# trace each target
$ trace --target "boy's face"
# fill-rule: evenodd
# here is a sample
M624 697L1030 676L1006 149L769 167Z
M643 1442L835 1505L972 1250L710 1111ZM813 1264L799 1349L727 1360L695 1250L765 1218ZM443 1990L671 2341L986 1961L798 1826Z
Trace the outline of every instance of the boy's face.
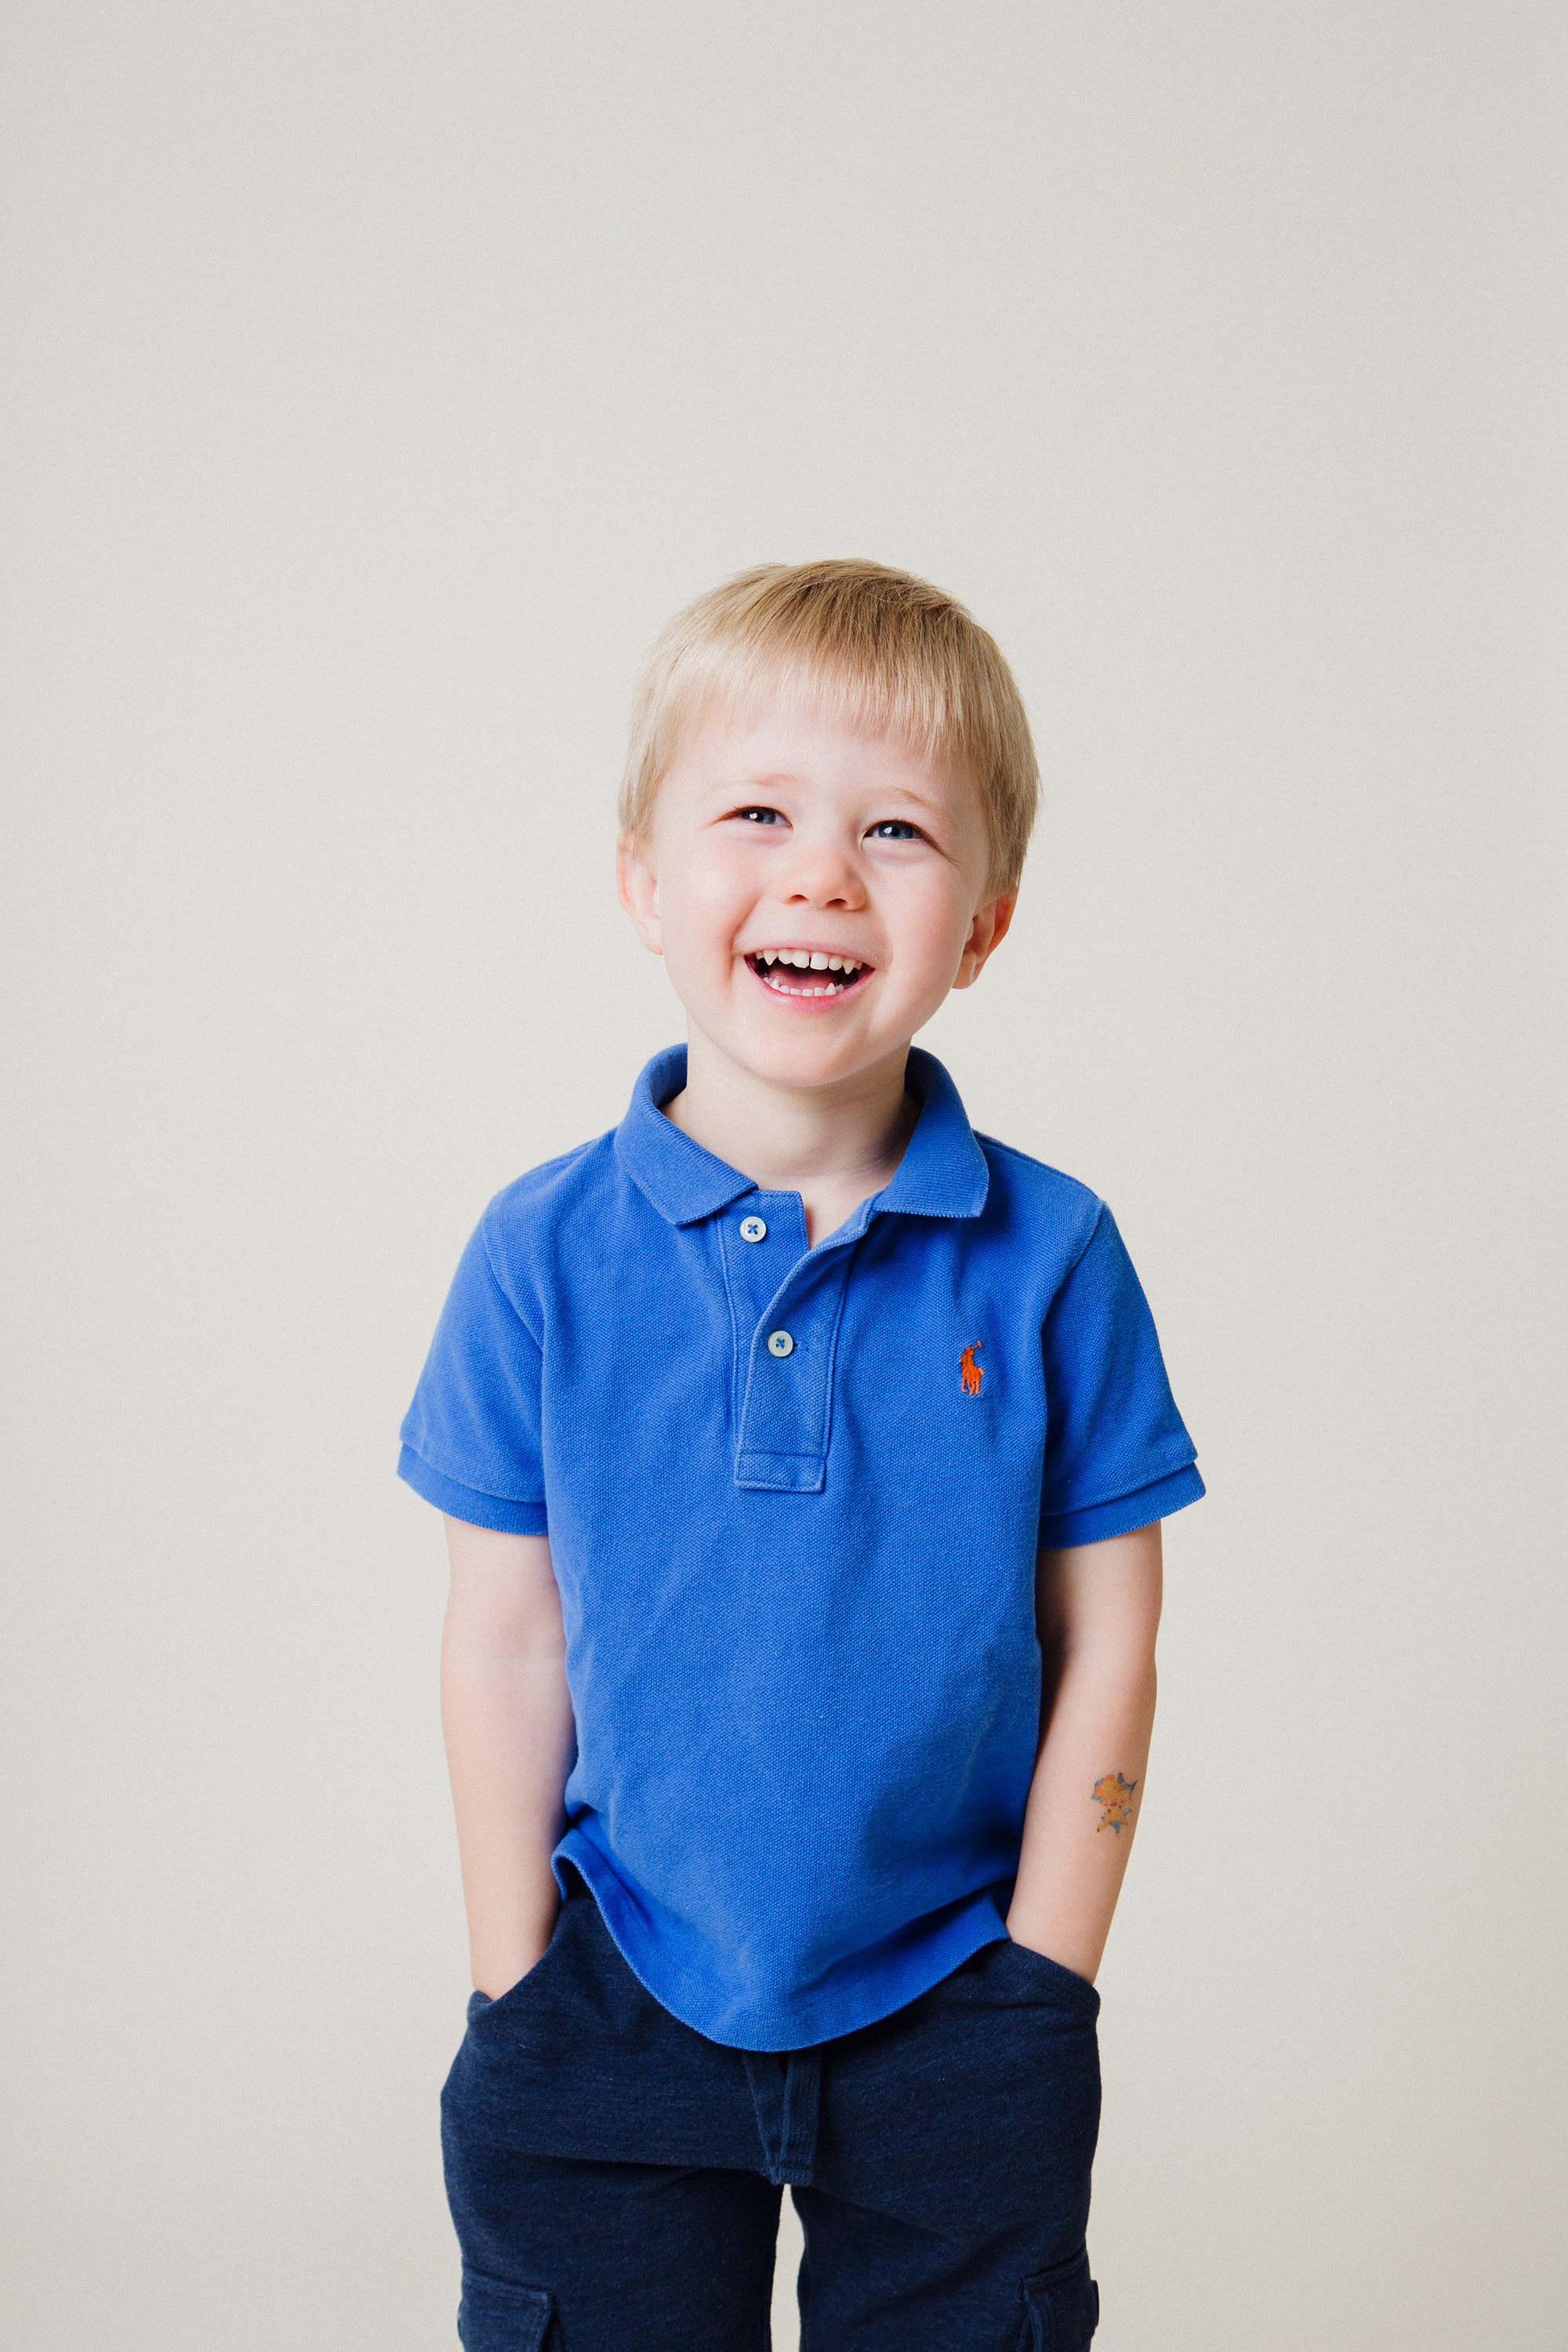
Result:
M827 712L775 699L740 714L715 709L688 737L660 785L650 837L638 849L623 841L618 855L619 892L646 944L661 954L694 1028L730 1062L769 1082L810 1087L856 1077L899 1055L953 988L970 985L1010 921L1013 897L985 896L991 842L978 789L968 776L921 761L893 736L863 736ZM831 960L826 967L768 961L784 951Z

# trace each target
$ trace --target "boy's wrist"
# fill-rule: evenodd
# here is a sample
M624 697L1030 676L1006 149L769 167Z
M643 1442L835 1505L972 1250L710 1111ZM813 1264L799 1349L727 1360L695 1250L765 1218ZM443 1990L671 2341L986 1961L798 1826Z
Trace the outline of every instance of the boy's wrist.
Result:
M1010 1909L1005 1921L1009 1939L1051 1960L1093 1984L1103 1952L1103 1938L1095 1946L1083 1937L1057 1931L1047 1923L1031 1921L1026 1915Z
M516 1985L542 1959L551 1942L561 1903L552 1883L552 1899L525 1917L512 1919L479 1933L469 1933L470 1973L475 1989L492 2000Z

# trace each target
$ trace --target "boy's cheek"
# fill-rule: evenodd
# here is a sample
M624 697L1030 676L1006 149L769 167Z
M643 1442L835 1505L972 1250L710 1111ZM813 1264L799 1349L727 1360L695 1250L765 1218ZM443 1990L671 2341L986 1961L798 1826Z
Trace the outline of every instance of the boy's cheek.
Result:
M689 970L707 968L716 972L737 961L735 942L759 894L738 887L734 875L714 865L673 877L666 873L662 891L661 936L665 954Z

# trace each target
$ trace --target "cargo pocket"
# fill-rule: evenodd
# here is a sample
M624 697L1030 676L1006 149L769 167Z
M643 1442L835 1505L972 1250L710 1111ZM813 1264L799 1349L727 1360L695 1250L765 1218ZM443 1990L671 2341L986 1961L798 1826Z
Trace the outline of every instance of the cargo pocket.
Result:
M553 2307L552 2295L542 2289L516 2285L464 2269L457 2329L465 2352L558 2352L559 2332L552 2327Z
M1033 2274L1023 2282L1022 2292L1029 2320L1028 2352L1085 2352L1097 2327L1099 2315L1099 2289L1091 2276L1086 2251L1066 2263Z

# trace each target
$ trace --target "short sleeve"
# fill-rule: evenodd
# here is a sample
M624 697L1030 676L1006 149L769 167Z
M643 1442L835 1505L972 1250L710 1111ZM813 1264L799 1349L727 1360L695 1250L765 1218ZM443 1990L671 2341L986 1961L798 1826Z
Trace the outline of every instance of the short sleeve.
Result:
M1042 1329L1047 1414L1039 1538L1042 1549L1098 1541L1149 1524L1199 1498L1205 1490L1194 1465L1195 1450L1172 1397L1151 1312L1110 1212L1102 1205L1089 1241L1055 1297Z
M480 1223L463 1254L401 1434L398 1473L419 1494L452 1517L505 1532L544 1533L547 1528L541 1436L542 1349L496 1276Z

